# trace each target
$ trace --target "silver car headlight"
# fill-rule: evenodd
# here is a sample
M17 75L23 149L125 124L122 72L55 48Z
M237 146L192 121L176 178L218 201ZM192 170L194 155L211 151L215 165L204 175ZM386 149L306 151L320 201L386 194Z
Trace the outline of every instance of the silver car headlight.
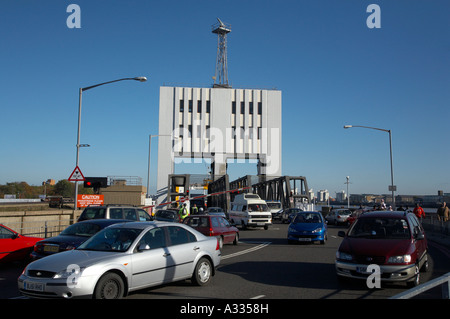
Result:
M312 231L312 233L317 233L322 231L322 228L320 227Z
M61 271L57 273L53 276L53 279L61 279L76 278L80 277L85 267L82 268L77 265L73 264L72 264L68 266L67 269Z

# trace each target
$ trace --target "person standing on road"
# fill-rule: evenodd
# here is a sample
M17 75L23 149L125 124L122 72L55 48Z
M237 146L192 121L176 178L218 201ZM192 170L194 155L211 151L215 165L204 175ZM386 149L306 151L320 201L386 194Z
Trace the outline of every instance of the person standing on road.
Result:
M192 209L192 214L194 215L198 214L198 209L196 204L195 203Z
M425 214L423 208L418 204L420 203L416 203L416 207L414 208L413 212L421 223L422 223L422 219L425 218Z
M183 203L180 207L178 214L179 216L180 222L184 222L183 221L189 214L186 207L186 203Z
M437 213L438 220L440 221L442 229L442 233L446 231L446 225L444 225L448 222L449 218L449 209L446 205L446 202L443 202L441 206L441 207L438 208Z
M386 204L384 200L385 199L381 199L380 208L380 210L386 210Z
M438 220L440 221L447 222L449 218L449 209L446 205L446 202L442 202L444 203L438 208L437 212Z

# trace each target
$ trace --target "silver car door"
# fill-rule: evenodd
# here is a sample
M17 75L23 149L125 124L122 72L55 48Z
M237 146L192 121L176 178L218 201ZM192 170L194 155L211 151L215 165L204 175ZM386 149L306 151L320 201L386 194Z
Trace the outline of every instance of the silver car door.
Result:
M170 275L172 266L167 259L168 254L166 242L166 236L163 228L156 227L149 230L144 235L139 242L132 256L132 276L131 289L135 289L141 287L156 285L166 282L170 282L174 275Z
M194 235L185 228L178 226L168 226L167 228L170 242L168 248L169 255L167 258L169 263L173 264L174 268L174 280L178 280L191 277L195 265L193 264L199 251L201 250L200 242L197 242L195 235Z

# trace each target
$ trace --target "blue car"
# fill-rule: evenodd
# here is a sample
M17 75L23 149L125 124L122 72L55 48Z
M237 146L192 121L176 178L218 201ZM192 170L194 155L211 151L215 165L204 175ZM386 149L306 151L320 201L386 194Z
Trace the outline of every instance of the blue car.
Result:
M303 211L296 214L289 226L288 231L288 243L307 242L313 242L318 241L323 245L327 239L327 225L325 220L320 212L308 211Z

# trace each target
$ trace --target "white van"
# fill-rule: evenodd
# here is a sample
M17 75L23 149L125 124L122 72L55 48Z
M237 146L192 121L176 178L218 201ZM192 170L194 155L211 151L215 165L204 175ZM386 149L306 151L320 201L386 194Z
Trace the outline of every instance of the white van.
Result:
M243 228L250 227L264 227L267 231L268 226L272 224L272 215L265 201L260 198L257 194L248 193L246 194L240 194L235 197L233 203L232 201L231 210L229 214L229 219L237 225L241 225Z

